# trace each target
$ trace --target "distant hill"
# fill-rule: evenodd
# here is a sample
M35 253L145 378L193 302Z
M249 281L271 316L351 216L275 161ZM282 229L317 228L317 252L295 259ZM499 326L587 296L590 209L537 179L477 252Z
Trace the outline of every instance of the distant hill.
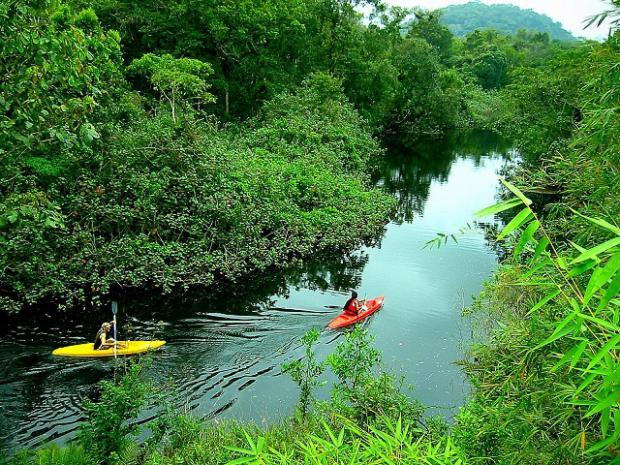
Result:
M476 1L465 4L449 6L443 9L442 21L456 36L463 36L477 29L494 29L514 35L519 29L524 29L541 32L547 32L551 38L564 41L572 41L576 40L572 34L564 29L560 23L554 21L549 17L529 9L522 9L514 5L502 4L487 5Z

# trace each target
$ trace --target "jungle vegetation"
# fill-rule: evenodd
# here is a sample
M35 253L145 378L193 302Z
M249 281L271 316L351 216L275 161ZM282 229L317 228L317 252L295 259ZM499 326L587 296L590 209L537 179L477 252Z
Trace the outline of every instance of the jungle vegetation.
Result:
M0 7L1 104L0 181L0 299L2 310L14 313L43 303L68 308L84 305L97 307L105 296L134 289L169 291L207 286L221 280L235 280L251 271L283 266L289 261L328 248L348 248L378 233L392 208L393 199L369 186L369 172L382 151L377 137L391 132L415 138L465 127L513 127L512 101L491 92L530 79L563 54L583 57L586 46L552 41L548 34L522 31L514 37L491 31L477 31L462 39L454 38L435 13L391 8L376 2L318 0L259 3L170 1L165 9L151 1L99 0L95 2L6 0ZM562 125L551 125L546 131L570 131L570 107L564 107ZM367 22L357 10L363 2L373 7ZM513 118L527 132L526 117ZM574 91L580 81L570 80Z
M313 334L304 337L307 357L285 368L299 384L302 396L296 417L267 431L250 425L205 423L183 416L163 416L146 445L135 442L132 419L149 392L130 397L125 387L139 385L139 368L129 368L126 376L105 384L100 402L85 405L87 420L76 444L26 453L16 463L257 463L359 463L594 464L620 463L620 223L620 90L620 32L603 42L557 42L547 33L522 30L512 35L487 29L455 38L436 13L389 8L383 3L335 0L252 2L171 2L105 0L61 2L7 0L0 5L0 97L2 138L0 148L0 301L3 311L16 312L44 301L69 306L99 301L111 293L138 287L168 291L240 279L251 270L282 266L289 260L323 250L349 249L379 231L394 206L393 198L369 185L369 172L382 151L377 137L390 132L415 137L456 129L487 128L515 139L523 160L504 184L504 198L480 215L501 215L506 224L498 235L513 251L468 313L480 328L464 365L475 391L450 426L423 418L422 407L402 392L397 379L380 369L380 356L362 331L353 332L326 362L312 355ZM313 402L313 391L327 366L335 373L337 394L326 405ZM101 432L102 412L116 412L113 436ZM356 9L363 2L373 7L367 22ZM608 16L619 17L620 5L614 0Z

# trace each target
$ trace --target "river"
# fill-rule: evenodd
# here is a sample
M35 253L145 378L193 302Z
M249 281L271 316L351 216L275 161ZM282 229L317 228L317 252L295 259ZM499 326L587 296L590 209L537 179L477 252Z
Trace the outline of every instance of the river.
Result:
M497 191L499 173L512 152L509 145L488 134L474 134L407 146L393 144L374 177L375 182L398 198L398 211L378 242L343 256L338 254L300 264L283 273L255 276L221 294L210 292L165 298L137 297L120 302L121 331L133 338L165 338L169 344L152 359L151 376L174 392L173 399L179 408L187 408L199 417L235 418L269 424L290 414L297 398L297 387L280 371L281 364L301 355L298 339L311 327L324 328L348 297L349 289L356 288L361 296L385 295L385 307L365 324L383 353L384 365L414 387L412 395L431 408L430 412L451 416L467 397L470 387L455 362L461 358L470 336L469 324L459 316L463 307L469 305L497 265L497 254L482 228L473 227L438 249L424 246L439 233L455 233L468 224L473 225L473 212L494 202ZM62 443L74 436L81 416L79 404L94 383L112 375L114 364L111 360L60 359L49 355L54 347L82 342L96 332L99 321L47 317L7 327L0 338L0 450L37 446L50 440ZM317 352L321 359L333 350L342 333L322 330ZM142 419L148 419L152 412L146 410Z

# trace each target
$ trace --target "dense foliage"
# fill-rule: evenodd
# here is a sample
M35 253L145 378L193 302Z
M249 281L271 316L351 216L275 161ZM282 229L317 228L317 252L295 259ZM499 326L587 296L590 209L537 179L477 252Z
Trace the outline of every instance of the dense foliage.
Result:
M18 310L22 305L48 301L72 304L93 301L117 288L146 287L168 289L210 284L219 277L234 279L253 270L282 265L292 256L302 256L326 248L349 247L381 228L391 206L390 198L366 187L369 161L381 151L361 118L342 94L339 82L327 74L313 74L296 90L279 94L248 121L221 128L205 108L214 98L209 92L211 64L194 59L146 54L123 68L118 34L102 30L92 9L73 13L70 7L43 2L34 6L13 2L3 4L2 55L8 58L2 61L3 145L0 221L0 283L4 310ZM143 98L132 89L124 74L144 87Z
M491 29L508 34L515 34L522 29L549 34L553 40L571 41L575 39L572 34L564 29L560 23L554 21L549 17L529 9L523 9L511 4L494 4L490 5L476 1L463 4L451 5L442 9L442 21L456 36L465 36L476 30Z
M392 200L368 187L369 171L381 151L370 133L383 131L410 135L439 134L448 129L470 125L486 125L487 89L499 89L512 82L513 70L543 62L561 45L550 43L548 35L521 33L516 38L479 31L461 40L453 37L438 13L391 8L374 1L367 21L358 12L359 1L283 0L266 4L177 0L160 9L159 3L115 0L57 2L12 0L2 3L0 32L2 129L0 172L0 296L3 310L14 311L43 302L65 305L95 303L112 292L132 288L177 289L208 285L221 278L233 280L252 271L285 264L292 256L304 256L326 248L347 248L374 234L386 219Z
M620 150L617 133L619 96L616 87L620 58L617 32L605 44L583 43L576 47L556 49L549 58L531 67L521 66L510 73L511 84L483 98L502 109L496 113L496 130L513 136L522 149L524 162L512 175L521 190L506 182L515 197L482 213L499 213L520 206L520 213L505 217L508 223L499 238L509 238L515 255L505 262L470 313L479 324L478 339L465 366L476 388L473 400L460 412L453 436L474 463L488 463L488 456L496 463L617 463L620 457L619 364L618 357L619 341L620 241L619 235Z
M464 366L476 390L450 430L421 418L421 407L402 393L395 378L379 369L380 356L363 333L355 330L326 362L316 360L311 350L317 335L306 336L306 358L286 366L301 390L300 414L289 424L264 431L246 425L208 426L185 417L161 419L150 442L137 446L132 421L145 398L127 396L128 384L137 385L137 371L105 387L100 402L88 404L80 444L43 450L17 459L27 463L226 463L387 463L600 464L620 460L619 361L620 219L620 118L620 32L603 43L553 41L562 36L553 22L521 19L518 33L510 23L522 11L470 3L467 11L502 12L501 22L487 14L497 30L483 30L488 23L467 24L438 13L390 8L379 2L332 0L254 2L173 0L169 2L110 0L60 2L7 0L0 5L0 129L0 304L4 312L47 301L64 304L95 302L120 289L139 288L170 290L203 286L286 264L292 258L354 246L379 231L395 201L369 185L369 170L382 151L371 133L437 134L454 127L487 128L515 138L523 159L505 186L515 196L481 213L502 215L508 222L499 235L514 251L470 312L483 326ZM337 380L329 403L318 407L311 397L328 365ZM443 23L462 26L463 38L455 38ZM357 10L363 3L372 10L366 21ZM506 218L508 209L520 206L518 215ZM619 17L616 0L608 17Z
M307 347L305 359L292 362L283 368L301 385L300 407L305 409L304 415L275 426L262 429L254 425L231 422L204 422L186 414L182 416L166 406L166 394L157 389L143 376L140 364L118 365L119 379L102 383L99 399L86 401L84 408L86 418L77 441L65 447L48 446L34 452L22 452L12 459L10 465L136 464L161 465L189 463L196 464L287 464L328 463L332 464L373 463L397 464L420 463L453 465L465 462L459 448L448 438L441 438L447 426L443 420L436 418L422 419L422 407L402 393L393 376L382 369L379 355L366 331L357 328L348 334L327 361L317 362L312 351L317 331L310 331L301 341ZM339 380L332 388L333 402L317 402L311 392L304 392L304 386L315 383L322 371L311 367L329 365ZM137 407L144 404L147 399L154 400L153 408L159 410L159 417L147 424L152 433L144 444L137 444Z

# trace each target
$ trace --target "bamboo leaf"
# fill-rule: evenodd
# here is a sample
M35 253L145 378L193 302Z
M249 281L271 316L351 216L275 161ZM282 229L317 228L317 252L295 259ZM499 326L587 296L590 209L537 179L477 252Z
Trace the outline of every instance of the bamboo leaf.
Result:
M614 443L618 440L614 437L610 437L598 442L588 449L586 451L587 454L595 452L606 448L611 445L616 444Z
M602 280L603 268L597 267L592 274L585 292L584 295L584 306L588 303L594 294L596 290L597 290L605 284L606 280Z
M545 236L541 238L535 250L531 263L535 262L546 249L549 245L550 243L549 239Z
M620 269L620 252L617 252L609 261L604 268L596 268L590 279L584 295L584 303L587 304L594 294L608 282Z
M537 263L531 267L529 271L523 275L525 277L524 278L528 279L535 275L540 270L553 265L552 261L545 257L545 259L541 260Z
M501 240L524 224L531 219L533 215L530 209L526 207L522 210L506 225L497 238L498 241Z
M568 263L564 257L557 257L556 262L557 265L563 270L568 270Z
M597 246L586 251L581 254L570 263L573 264L596 258L598 258L598 255L605 252L610 249L620 244L620 237L618 237L607 241Z
M583 340L576 348L571 360L570 367L571 369L574 368L579 361L589 342L588 340Z
M578 252L583 253L587 251L585 248L580 246L572 241L569 240L570 245L578 251Z
M587 345L588 341L583 339L580 343L573 347L563 355L559 361L551 368L551 371L554 372L561 367L567 363L571 360L571 368L573 368L576 362L572 363L576 358L578 362L578 360Z
M514 256L516 257L520 255L529 241L532 240L534 235L541 225L539 221L535 220L535 221L531 222L525 230L522 235L514 251Z
M600 412L601 414L601 430L602 434L604 437L608 435L609 426L611 418L611 412L610 407L607 407Z
M508 181L502 177L501 181L507 188L521 200L521 202L527 206L530 206L533 202L528 198L516 187Z
M251 456L246 456L248 457L244 457L232 460L233 461L228 462L228 465L238 465L245 464L251 462L255 462L255 457Z
M581 326L580 320L574 321L577 315L576 313L571 313L558 325L554 331L551 336L546 339L536 346L534 350L537 350L548 345L557 340L576 330Z
M591 373L591 374L586 377L586 378L580 385L572 395L576 396L586 388L595 380L598 375L599 377L598 373Z
M579 316L589 321L591 321L601 326L614 332L619 332L620 334L620 327L610 322L604 320L600 318L581 313L579 313Z
M592 218L582 214L575 210L571 209L574 213L592 223L612 232L620 237L620 228L611 224L605 220L598 218Z
M616 273L616 274L609 286L607 287L606 291L601 300L598 307L599 311L606 307L611 300L620 292L620 273Z
M587 412L585 416L586 418L592 416L617 403L620 399L620 388L613 391L610 395L596 403L594 407Z
M603 346L596 354L591 360L587 368L586 367L586 372L588 372L595 366L612 350L620 343L620 335L616 335Z
M501 202L485 208L473 214L476 217L483 217L493 215L505 211L514 207L522 203L517 199L512 198L506 201Z
M596 261L590 260L589 261L583 262L578 265L574 266L570 271L568 275L570 277L575 277L579 276L588 271L597 265Z
M556 297L561 293L561 289L555 289L555 290L543 297L539 302L535 304L527 314L527 316L529 316L533 313L541 308L545 305L550 301Z

